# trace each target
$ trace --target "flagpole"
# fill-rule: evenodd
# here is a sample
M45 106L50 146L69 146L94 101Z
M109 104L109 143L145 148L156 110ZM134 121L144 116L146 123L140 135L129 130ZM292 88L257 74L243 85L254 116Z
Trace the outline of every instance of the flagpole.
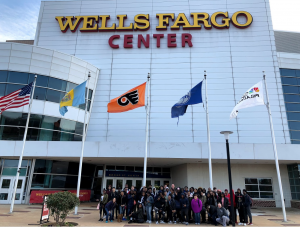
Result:
M146 186L146 182L147 166L147 161L148 143L149 125L149 115L150 105L149 100L150 92L150 73L148 73L147 80L147 97L146 114L146 129L145 146L144 164L143 179L143 185L141 186Z
M204 71L205 85L206 102L206 117L207 131L207 135L208 151L209 161L209 174L210 188L213 189L213 184L212 169L211 152L211 147L210 134L209 119L208 106L207 89L207 84L206 71Z
M83 158L84 147L85 143L86 135L86 121L87 109L88 103L89 85L90 77L90 72L89 72L87 81L87 85L85 99L85 109L84 120L83 131L82 142L81 153L79 167L78 175L77 192L77 197L79 198L80 189L81 181L82 166ZM75 215L79 214L78 213L78 206L76 206L75 209Z
M30 117L32 105L33 96L35 89L37 75L35 75L35 77L31 94L29 106L27 120L24 134L23 138L23 142L21 154L19 159L17 171L16 178L14 182L14 187L13 191L11 204L10 209L10 213L13 213L14 204L15 200L16 192L19 178L20 170L22 162L23 156L26 140L28 128ZM21 196L20 199L21 200L22 200Z
M270 126L272 138L273 148L275 160L277 174L279 186L281 199L282 206L283 218L284 222L287 222L287 220L285 206L283 192L281 178L279 166L278 157L276 144L274 131L272 119L270 106L268 93L266 81L265 77L265 73L263 70L263 77L266 91L267 105L267 110L268 108Z

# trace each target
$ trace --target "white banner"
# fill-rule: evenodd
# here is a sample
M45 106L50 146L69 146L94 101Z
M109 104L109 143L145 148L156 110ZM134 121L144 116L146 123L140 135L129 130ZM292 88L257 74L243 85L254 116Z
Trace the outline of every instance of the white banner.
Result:
M247 91L242 97L241 99L236 106L235 106L230 115L230 119L234 118L237 116L238 112L238 110L242 109L259 105L264 105L263 92L263 84L261 80L260 82L256 84L249 89Z

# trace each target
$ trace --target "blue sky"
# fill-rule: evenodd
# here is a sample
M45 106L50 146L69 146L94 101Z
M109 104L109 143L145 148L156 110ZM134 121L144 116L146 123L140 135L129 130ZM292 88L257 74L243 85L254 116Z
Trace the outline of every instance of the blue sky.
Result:
M39 11L40 4L41 0L0 0L0 43L7 40L20 39L34 39L37 22ZM299 15L300 5L300 0L268 0L270 1L273 24L274 29L278 30L300 32L300 19Z

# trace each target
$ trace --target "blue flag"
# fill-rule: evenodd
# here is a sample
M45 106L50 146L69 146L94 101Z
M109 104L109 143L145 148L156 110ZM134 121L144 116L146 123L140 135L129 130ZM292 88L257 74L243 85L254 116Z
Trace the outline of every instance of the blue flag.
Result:
M202 82L201 82L195 86L174 105L171 110L171 117L174 118L181 116L183 116L186 112L188 105L199 104L197 103L202 103Z

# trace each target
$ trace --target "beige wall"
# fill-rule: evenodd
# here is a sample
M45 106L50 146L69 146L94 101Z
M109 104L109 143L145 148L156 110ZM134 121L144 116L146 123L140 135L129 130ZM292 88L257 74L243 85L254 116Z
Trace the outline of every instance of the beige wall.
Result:
M272 182L274 195L276 203L276 206L281 207L280 195L276 171L275 165L259 164L261 165L253 164L232 164L232 177L233 189L235 190L238 188L244 189L245 187L244 179L253 177L254 178L272 178ZM187 164L183 165L177 166L171 169L172 182L177 186L183 187L183 186L187 185L190 187L205 187L206 189L209 187L209 183L208 164ZM213 185L219 189L223 190L225 189L229 189L227 164L213 164L212 171L213 169ZM291 194L290 187L286 165L280 165L281 176L286 207L290 207Z

